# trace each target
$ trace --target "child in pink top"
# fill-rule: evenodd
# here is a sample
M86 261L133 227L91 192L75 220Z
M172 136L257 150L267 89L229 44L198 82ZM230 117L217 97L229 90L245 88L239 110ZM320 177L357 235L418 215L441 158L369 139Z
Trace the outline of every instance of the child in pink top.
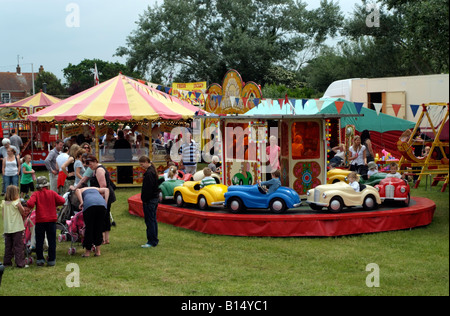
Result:
M281 150L279 146L277 144L277 138L273 135L269 137L270 146L266 148L266 154L268 155L270 168L272 168L268 171L272 172L276 170L280 169L279 157L280 155Z

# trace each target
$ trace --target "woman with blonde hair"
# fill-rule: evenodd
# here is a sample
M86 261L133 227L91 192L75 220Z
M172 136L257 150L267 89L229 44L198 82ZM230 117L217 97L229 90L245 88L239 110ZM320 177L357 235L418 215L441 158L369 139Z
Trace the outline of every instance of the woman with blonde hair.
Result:
M2 171L3 175L3 179L5 188L6 188L10 185L18 186L19 184L20 163L16 155L16 151L11 145L7 150L7 156L3 158Z
M362 168L367 165L366 151L366 147L365 146L361 144L361 140L360 136L356 135L353 140L353 145L349 148L350 154L349 161L351 161L350 170L358 173L362 175L363 175ZM367 174L367 171L364 173Z
M27 215L27 211L23 207L20 201L19 192L19 187L10 184L6 189L5 199L1 201L1 205L4 227L5 249L4 257L3 261L5 266L12 266L12 259L14 256L17 267L21 268L26 267L24 252L25 254L25 249L23 241L23 234L25 229L23 219L22 217Z

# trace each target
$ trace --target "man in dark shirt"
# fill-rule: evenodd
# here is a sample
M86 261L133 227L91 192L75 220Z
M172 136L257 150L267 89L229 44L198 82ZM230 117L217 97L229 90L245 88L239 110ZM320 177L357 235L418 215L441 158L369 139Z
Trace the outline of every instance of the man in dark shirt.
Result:
M143 183L141 191L141 199L143 203L143 207L144 217L146 225L147 243L141 246L143 248L147 248L156 247L159 241L158 238L158 227L156 217L156 213L158 204L159 192L158 182L158 178L155 167L147 156L141 156L139 159L139 163L142 168L146 170L144 174Z
M130 143L124 137L124 133L121 129L118 133L118 139L115 141L114 146L115 151L114 156L116 161L119 162L131 162L132 158L132 154L131 147Z

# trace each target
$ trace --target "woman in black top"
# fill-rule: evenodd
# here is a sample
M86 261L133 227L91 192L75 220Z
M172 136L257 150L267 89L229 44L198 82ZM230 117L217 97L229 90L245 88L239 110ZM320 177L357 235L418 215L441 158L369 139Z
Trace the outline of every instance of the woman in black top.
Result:
M116 201L116 197L114 192L115 188L114 184L111 182L109 173L103 165L99 164L97 158L91 154L87 156L86 161L87 165L92 169L94 173L90 180L90 187L109 188L109 196L107 204L107 211L105 214L104 226L103 231L103 244L109 244L109 235L111 228L110 212L112 203Z

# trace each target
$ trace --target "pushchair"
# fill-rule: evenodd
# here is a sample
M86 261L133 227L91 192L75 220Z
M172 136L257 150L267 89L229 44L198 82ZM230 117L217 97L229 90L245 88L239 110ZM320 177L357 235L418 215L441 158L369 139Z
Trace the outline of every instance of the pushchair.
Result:
M33 258L31 255L34 249L36 244L34 230L35 232L36 217L36 213L37 212L33 211L25 218L24 223L25 229L24 240L23 238L25 249L25 264L30 265L34 262Z
M60 211L58 215L57 222L57 229L61 230L61 233L58 237L58 242L71 241L71 246L68 251L68 255L73 255L76 253L76 249L73 245L78 242L82 243L84 236L85 226L83 217L83 213L79 209L79 202L74 192L69 190L64 196L66 202Z

